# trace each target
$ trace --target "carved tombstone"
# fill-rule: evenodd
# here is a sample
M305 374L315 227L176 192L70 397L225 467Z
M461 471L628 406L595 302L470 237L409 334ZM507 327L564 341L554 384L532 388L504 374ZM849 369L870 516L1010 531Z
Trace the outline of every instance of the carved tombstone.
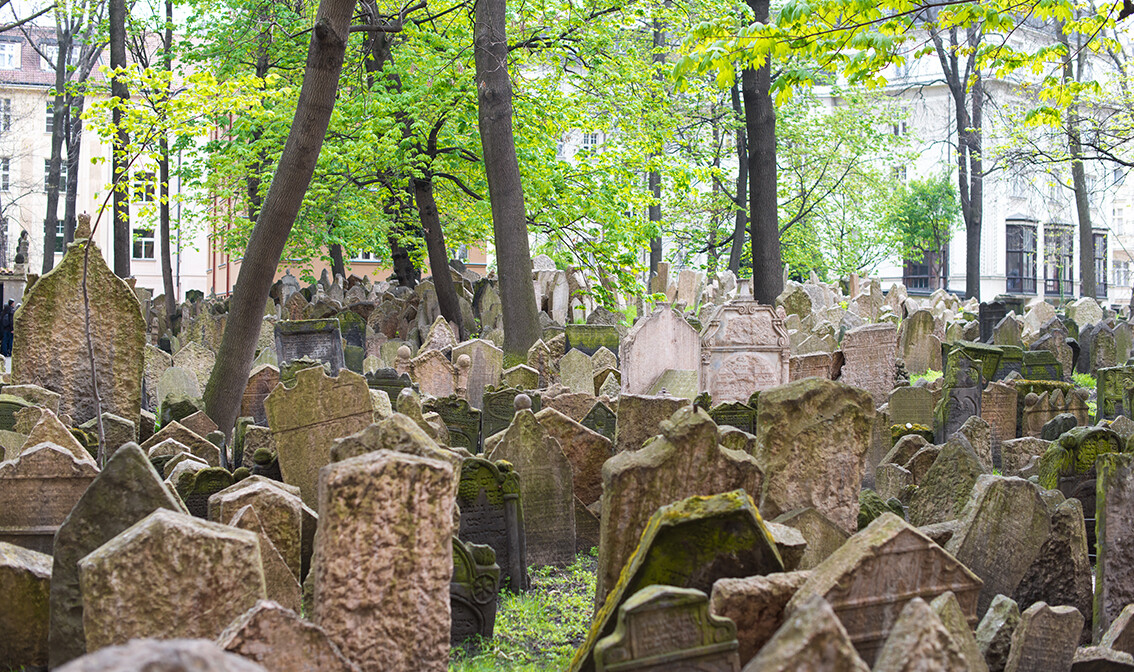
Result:
M842 347L845 361L842 370L840 381L848 385L867 390L874 400L875 407L885 403L893 385L896 367L895 352L897 345L897 331L895 326L889 323L880 323L861 326L851 330L844 336Z
M621 392L633 394L647 394L655 381L667 370L697 371L700 367L701 355L701 344L699 335L681 315L664 303L656 311L640 320L630 329L621 346L622 373Z
M959 429L970 416L980 415L983 384L979 363L975 363L966 357L961 356L956 359L955 377L949 381L943 391L943 397L937 408L936 429L935 435L938 443L943 443Z
M525 532L521 505L519 477L509 464L492 462L478 457L464 459L462 463L457 501L461 515L459 538L467 543L487 545L496 552L496 564L500 567L502 584L517 592L527 589Z
M790 350L782 311L747 299L727 303L718 310L702 334L701 345L700 388L711 395L715 402L746 401L754 390L762 390L780 385L788 381Z
M331 318L315 320L294 320L277 322L275 326L275 346L280 367L291 361L305 357L326 363L330 366L332 376L338 375L339 370L345 366L342 342L338 319Z
M70 451L50 443L41 443L25 450L13 460L0 462L0 542L6 542L51 555L56 531L99 472L93 461L79 460Z

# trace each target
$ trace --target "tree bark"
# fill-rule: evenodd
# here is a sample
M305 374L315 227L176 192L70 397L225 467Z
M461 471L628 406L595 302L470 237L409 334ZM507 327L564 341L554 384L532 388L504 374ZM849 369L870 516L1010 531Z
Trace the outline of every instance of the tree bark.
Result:
M424 233L433 281L441 314L448 321L457 325L460 338L465 339L468 333L467 328L463 323L460 307L449 268L445 242L434 194L433 180L428 177L414 177L413 181L415 200Z
M778 212L775 119L774 105L770 94L771 74L771 59L769 59L757 70L746 69L742 75L742 85L744 96L747 139L749 143L750 215L752 230L753 293L755 300L771 306L783 289L783 269L780 246ZM757 22L767 23L770 12L770 0L748 0Z
M171 332L177 333L177 311L178 301L174 282L171 251L170 190L170 149L167 135L163 133L159 141L160 202L159 207L160 233L160 250L164 292L165 296L165 312ZM163 68L168 72L172 72L172 63L173 33L172 29L173 15L173 0L165 0L165 18L166 24L163 36L163 55L162 60Z
M129 135L123 124L123 112L117 107L112 110L112 123L116 131L112 147L112 175L117 184L113 194L113 227L114 273L122 279L130 276L131 238L129 208L129 194L131 182L128 172L130 164L125 150L129 143ZM126 0L109 0L109 38L110 68L126 68ZM126 83L120 77L111 77L111 96L124 101L130 97Z
M44 274L53 269L58 225L59 181L62 167L62 147L67 134L66 119L67 107L65 95L67 58L70 52L70 30L60 30L57 26L57 53L55 67L55 94L53 100L51 145L46 184L47 200L44 221L44 248L42 270Z
M477 0L475 11L474 52L478 98L478 123L492 213L504 326L504 352L507 363L523 361L530 346L539 339L540 329L532 279L532 268L523 192L512 130L512 89L507 66L506 0Z
M661 175L659 169L655 168L648 172L648 184L652 199L651 203L648 209L648 218L654 233L650 241L649 278L655 277L663 255L663 242L660 229L662 219L661 198ZM651 60L655 69L655 76L659 81L664 81L664 77L661 67L665 61L666 55L661 49L665 46L666 36L665 29L661 20L653 19L652 42L654 49ZM655 153L654 158L658 158L661 153Z
M1081 135L1079 123L1079 108L1077 101L1069 105L1065 117L1075 203L1078 223L1080 261L1080 297L1097 298L1098 277L1096 277L1094 239L1090 210L1089 196L1082 153ZM1063 83L1067 84L1076 81L1072 49L1068 38L1063 29L1063 23L1059 21L1056 25L1056 38L1064 48L1062 67ZM1080 58L1084 58L1084 51L1079 49Z
M292 125L274 177L247 245L240 274L231 298L229 316L204 397L208 415L229 437L239 410L262 321L263 309L288 237L313 174L333 109L346 47L354 0L321 0L312 36L302 86Z
M346 275L345 263L342 246L337 243L333 243L328 246L329 255L331 259L332 273L333 279L342 276L345 281Z
M736 153L738 161L738 173L735 185L735 217L734 232L729 257L728 268L735 274L739 273L748 224L746 192L748 187L748 158L746 133L743 125L738 125L735 131L736 145ZM731 90L732 109L738 119L743 119L744 113L740 97L739 87L735 82Z

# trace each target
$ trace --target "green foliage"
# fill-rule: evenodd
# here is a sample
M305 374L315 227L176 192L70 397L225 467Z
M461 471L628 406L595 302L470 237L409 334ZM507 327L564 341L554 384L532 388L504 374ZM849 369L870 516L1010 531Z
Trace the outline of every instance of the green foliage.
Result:
M541 672L548 670L566 669L576 649L585 637L593 608L597 561L593 553L579 554L574 563L563 569L546 567L530 570L531 587L527 592L519 594L507 592L502 595L497 612L494 637L488 641L481 641L472 654L459 648L453 650L449 669L453 672L474 672L502 670Z
M935 381L943 376L943 372L935 370L928 370L924 373L920 374L914 374L910 376L910 383L914 384L918 381L924 379L927 383Z
M960 208L956 186L948 172L937 176L902 184L895 190L890 211L886 218L888 228L896 233L898 248L903 259L920 262L928 255L943 250L959 226Z
M1086 388L1092 390L1097 389L1097 382L1095 376L1089 373L1074 372L1072 375L1072 380L1076 387Z

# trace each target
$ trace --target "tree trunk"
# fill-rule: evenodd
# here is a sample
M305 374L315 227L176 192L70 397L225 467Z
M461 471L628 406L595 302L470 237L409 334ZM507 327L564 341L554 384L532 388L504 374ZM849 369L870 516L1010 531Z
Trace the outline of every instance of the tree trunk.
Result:
M246 384L262 322L263 309L288 237L313 174L333 109L346 47L354 0L322 0L312 34L303 82L293 122L274 177L247 245L240 274L232 295L228 320L204 396L208 415L227 435L231 434Z
M114 273L122 279L130 276L131 233L130 228L129 203L130 177L128 173L130 163L125 151L130 139L123 123L123 114L119 106L112 109L112 123L116 131L112 147L112 174L116 184L113 194L113 225ZM109 36L110 68L126 68L126 0L109 0ZM124 101L130 97L126 83L121 78L111 77L111 96Z
M738 161L738 173L735 185L735 217L734 232L730 251L728 267L734 274L739 274L748 223L746 194L748 189L748 159L746 134L743 125L738 125L735 131L736 139L736 153ZM739 86L734 82L731 92L732 108L738 119L742 119L744 114L741 102Z
M397 235L390 235L386 238L390 248L394 273L399 285L413 289L419 280L419 273L412 261L408 249L402 246Z
M1091 220L1089 197L1082 155L1081 136L1078 114L1079 107L1076 101L1069 106L1066 113L1066 127L1076 210L1079 227L1080 277L1080 297L1097 298L1097 289L1099 278L1096 277L1095 261L1094 238ZM1063 23L1059 21L1056 25L1056 37L1064 47L1062 70L1064 85L1076 81L1072 49L1068 38L1063 29ZM1083 50L1079 48L1078 52L1083 58Z
M434 194L434 185L432 179L427 177L414 177L413 182L415 200L424 233L433 281L441 314L448 321L457 325L460 338L465 339L468 333L467 327L463 323L460 307L449 268L445 242Z
M342 276L345 281L346 275L345 262L343 253L343 249L341 245L337 243L333 243L328 246L329 253L331 260L333 279Z
M159 141L160 201L159 217L160 221L160 246L161 262L165 300L165 311L171 331L176 334L178 299L174 282L171 251L170 190L170 149L167 135L163 133ZM173 24L173 0L165 0L165 15L166 25L163 37L163 68L168 72L172 72Z
M750 219L752 226L751 244L753 269L753 292L755 300L771 306L783 289L783 269L780 249L777 190L776 143L775 127L776 115L770 92L771 76L771 58L755 71L747 68L742 75L745 109L747 139L749 143ZM765 23L769 20L770 0L748 0L757 22Z
M512 90L507 65L506 0L478 0L475 9L474 53L478 98L478 123L492 213L504 326L504 353L507 364L524 361L528 349L541 336L532 278L532 268L523 192L512 130Z
M69 32L57 30L57 54L55 66L55 94L53 99L51 147L47 174L46 197L46 210L44 220L44 244L42 270L44 274L53 269L58 225L59 182L62 166L62 147L67 134L66 120L67 107L65 95L67 61L70 37Z
M648 209L648 218L654 234L650 239L649 278L655 277L663 255L663 242L660 229L662 219L661 200L661 175L659 169L655 168L648 173L648 184L652 199L651 203ZM666 41L666 34L662 21L656 18L653 20L652 43L654 49L651 60L655 69L655 77L660 81L664 81L664 75L660 66L665 64L666 54L662 50ZM655 153L654 158L659 158L661 153Z
M77 212L77 192L78 188L82 132L82 116L85 98L81 95L72 98L66 123L68 127L66 144L67 152L66 166L67 174L67 188L65 196L64 235L65 246L74 241Z

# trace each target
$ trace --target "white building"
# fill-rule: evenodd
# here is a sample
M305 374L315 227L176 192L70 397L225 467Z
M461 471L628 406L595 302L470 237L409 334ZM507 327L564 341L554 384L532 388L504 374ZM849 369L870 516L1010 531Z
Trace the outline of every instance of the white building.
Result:
M51 150L53 68L39 55L54 50L56 38L53 29L29 27L26 35L17 28L0 34L0 217L0 267L12 266L21 231L29 233L29 273L38 273L42 270L46 200L46 168ZM157 228L156 208L150 207L157 191L156 166L136 166L132 180L131 224L133 233L131 271L137 286L152 289L155 296L164 293ZM99 212L111 181L110 147L89 129L83 129L76 212L91 214L92 227L98 219L95 240L108 264L113 267L112 219L109 204L100 219ZM206 290L206 232L172 232L171 255L178 301L189 289ZM64 169L61 179L56 240L56 263L62 258L66 148L63 149ZM180 219L180 206L171 204L171 225L175 228ZM170 186L173 193L180 193L181 186L175 178ZM91 78L101 83L103 79L96 69ZM153 215L143 215L143 210L155 210Z

